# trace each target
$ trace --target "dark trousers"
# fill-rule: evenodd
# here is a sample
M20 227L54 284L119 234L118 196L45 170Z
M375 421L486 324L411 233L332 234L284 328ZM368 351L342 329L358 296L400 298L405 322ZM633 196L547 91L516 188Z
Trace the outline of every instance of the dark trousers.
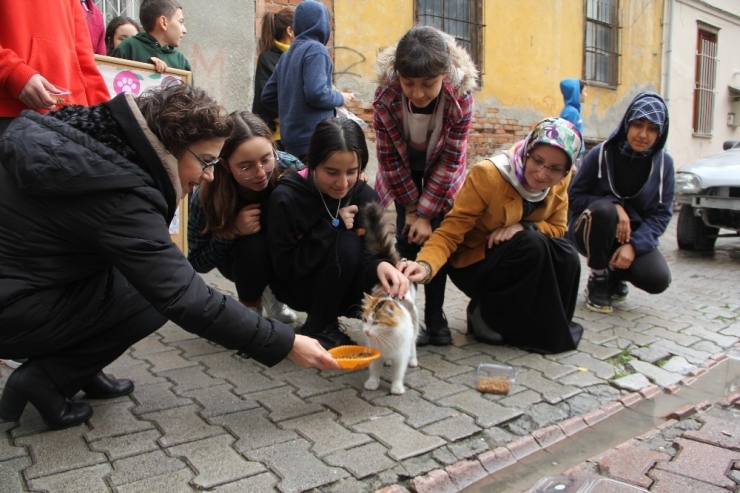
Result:
M95 276L64 286L40 291L15 301L0 311L0 358L27 358L42 368L65 395L71 397L89 382L92 377L120 356L132 345L160 328L167 320L140 295L118 270L110 269Z
M234 283L240 300L246 302L253 302L259 299L272 278L273 272L268 249L266 231L261 231L254 234L241 237L234 242L226 257L216 267L222 275Z
M425 305L425 318L435 310L442 310L444 299L448 269L446 263L437 273L428 284L424 285ZM408 235L402 233L406 225L405 216L405 209L403 205L396 201L395 206L397 212L396 217L396 248L402 258L411 260L415 260L422 247L421 245L413 244L408 241ZM423 189L423 185L422 172L414 171L412 176L420 194ZM436 230L439 226L444 218L444 213L431 219L431 223L432 231Z
M591 203L585 211L578 218L571 238L580 254L587 258L587 265L592 269L599 270L609 268L609 262L613 254L621 244L616 239L616 233L618 222L618 214L614 203L608 199L601 199ZM636 287L652 294L660 293L666 290L672 280L670 270L665 259L659 250L656 248L646 253L635 257L629 269L614 269L609 273L617 279L630 282Z
M336 322L339 316L359 318L363 293L367 287L363 278L362 251L362 241L353 231L341 231L337 237L336 244L328 254L321 266L306 276L292 280L276 279L271 285L276 298L293 309L307 313L306 324L318 328L324 328Z
M449 276L453 283L471 299L469 311L476 305L480 306L481 316L492 329L503 337L505 342L523 349L543 353L555 353L576 349L584 328L572 321L578 294L580 263L578 254L568 240L561 238L552 238L535 231L525 230L515 234L511 239L486 250L486 255L484 260L463 268L450 267Z

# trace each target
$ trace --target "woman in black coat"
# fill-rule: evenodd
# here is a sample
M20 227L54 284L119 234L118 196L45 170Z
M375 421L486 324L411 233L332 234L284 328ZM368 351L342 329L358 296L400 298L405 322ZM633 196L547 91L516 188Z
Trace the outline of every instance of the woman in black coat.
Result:
M101 371L134 344L162 326L168 318L190 332L243 353L264 364L273 366L287 356L303 367L339 368L333 358L311 339L295 335L291 327L262 318L234 300L205 285L170 237L169 226L181 197L203 182L213 180L213 168L225 139L232 133L233 122L204 91L183 85L146 93L138 98L123 93L107 103L90 107L69 106L45 115L25 111L6 131L0 144L0 358L29 359L9 376L0 399L0 419L17 422L29 400L51 428L64 428L81 423L92 415L91 405L70 400L81 389L91 398L113 398L133 392L132 381L108 379Z

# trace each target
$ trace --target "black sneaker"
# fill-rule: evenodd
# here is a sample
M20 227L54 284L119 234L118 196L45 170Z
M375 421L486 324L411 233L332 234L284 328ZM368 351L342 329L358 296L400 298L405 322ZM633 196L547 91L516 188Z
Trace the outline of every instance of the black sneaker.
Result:
M430 342L428 333L424 325L419 321L419 332L416 341L416 346L419 347L427 346Z
M608 274L591 274L588 280L587 287L583 294L586 299L586 306L589 310L602 313L612 313L612 301L610 291L609 277Z
M625 281L613 279L610 276L609 288L611 299L615 301L623 301L627 299L629 293L629 289L627 284Z
M425 313L426 332L427 332L429 339L429 343L436 346L441 346L450 345L452 342L451 334L444 310L440 309L430 313Z

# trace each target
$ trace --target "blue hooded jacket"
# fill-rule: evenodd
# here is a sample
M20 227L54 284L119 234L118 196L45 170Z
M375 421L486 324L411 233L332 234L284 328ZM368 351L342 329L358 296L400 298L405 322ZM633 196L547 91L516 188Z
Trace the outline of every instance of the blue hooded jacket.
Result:
M331 34L329 12L324 4L311 0L305 0L297 6L294 16L293 27L296 37L288 51L281 56L272 75L265 86L261 98L263 105L278 110L281 134L281 142L287 152L299 157L307 155L310 138L315 128L322 119L335 116L335 108L343 105L344 100L340 91L332 89L333 65L326 46Z
M560 90L563 95L565 105L560 114L560 117L574 124L583 136L583 121L580 113L581 109L581 105L580 96L581 92L579 79L575 78L565 78L560 83ZM581 149L582 155L585 150L585 143Z
M675 177L672 157L663 149L667 140L669 122L666 105L661 96L653 92L646 91L639 94L634 98L616 129L607 140L590 150L570 185L569 192L569 238L574 241L574 230L577 220L581 214L592 202L604 198L609 198L615 203L620 203L629 216L632 230L630 241L637 256L647 253L658 246L659 242L658 238L665 232L672 216L672 204L674 196ZM657 99L664 104L665 120L659 136L650 150L651 169L647 180L636 194L630 197L622 197L613 187L615 162L621 158L619 144L627 139L627 118L635 107L643 106L646 98Z

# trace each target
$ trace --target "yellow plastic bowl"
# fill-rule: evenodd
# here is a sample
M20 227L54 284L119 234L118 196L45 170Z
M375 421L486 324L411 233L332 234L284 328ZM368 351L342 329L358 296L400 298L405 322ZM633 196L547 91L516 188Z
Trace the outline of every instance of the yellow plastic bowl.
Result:
M356 370L365 368L369 365L371 361L380 357L380 352L373 348L357 345L346 345L333 348L328 351L339 363L342 368L346 370Z

